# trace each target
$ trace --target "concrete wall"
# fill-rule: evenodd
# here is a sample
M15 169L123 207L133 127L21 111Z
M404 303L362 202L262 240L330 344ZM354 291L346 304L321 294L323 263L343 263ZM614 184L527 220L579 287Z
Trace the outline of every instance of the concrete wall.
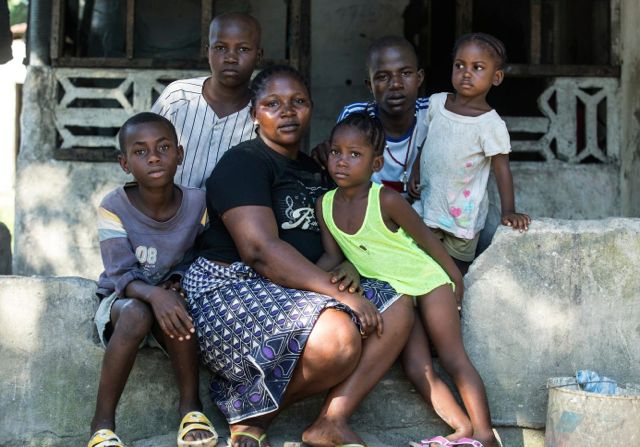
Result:
M491 247L475 262L465 280L466 290L463 307L463 334L467 350L485 382L494 423L500 427L519 427L518 431L499 429L508 447L541 446L539 433L521 431L523 427L543 428L545 421L547 392L544 387L548 377L573 375L577 369L590 368L622 383L639 381L640 373L640 261L640 219L611 219L600 221L557 221L535 220L528 233L523 234L501 227ZM94 282L80 278L0 277L0 422L0 445L51 446L83 445L93 410L102 353L93 330L92 317L97 305ZM447 431L432 411L426 408L396 365L367 398L353 418L353 425L373 447L406 445L407 440ZM177 395L168 360L157 350L142 349L118 411L119 432L128 442L177 430ZM270 431L273 441L295 441L320 408L320 398L300 402L279 417ZM201 388L206 410L223 436L227 433L225 423L209 402L203 376ZM165 444L147 443L139 445L169 446L170 436Z
M53 160L52 154L55 140L52 122L53 104L53 79L49 67L30 67L24 93L22 146L18 165L14 274L77 275L95 279L101 270L95 227L95 209L104 194L127 179L117 166L111 163L65 162ZM636 174L640 169L640 111L640 94L635 86L640 85L636 58L623 65L623 130L625 137L620 164L516 163L512 164L518 209L528 212L534 217L577 218L599 218L623 214L639 215L633 210L640 206L636 191L640 185ZM342 106L349 102L368 99L370 95L364 85L364 52L371 40L384 34L402 32L401 14L407 2L380 0L365 3L355 0L343 2L312 2L312 92L316 103L311 138L311 145L325 138ZM265 28L264 45L270 58L284 58L282 2L275 0L234 2L226 0L219 3L220 11L245 10L258 16ZM622 6L626 27L622 37L626 55L640 51L640 44L627 17L638 16L638 7L632 0L624 0ZM494 203L500 203L493 188ZM499 211L494 207L493 220Z
M621 78L622 102L621 109L623 140L620 159L621 169L621 194L622 214L628 216L640 216L640 87L640 35L637 28L637 22L640 15L640 3L635 0L621 0L621 49L622 69Z

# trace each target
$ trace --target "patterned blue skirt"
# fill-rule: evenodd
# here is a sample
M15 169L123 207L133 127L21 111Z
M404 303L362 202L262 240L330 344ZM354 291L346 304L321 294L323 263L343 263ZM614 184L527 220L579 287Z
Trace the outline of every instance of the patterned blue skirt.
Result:
M188 307L195 325L203 363L214 373L211 384L212 399L231 424L271 412L278 408L313 327L323 309L332 308L347 312L359 329L360 322L349 307L326 295L282 287L264 278L247 265L239 262L226 267L199 257L189 269L183 279L183 287L187 294ZM363 278L361 282L366 297L382 312L401 296L387 283Z

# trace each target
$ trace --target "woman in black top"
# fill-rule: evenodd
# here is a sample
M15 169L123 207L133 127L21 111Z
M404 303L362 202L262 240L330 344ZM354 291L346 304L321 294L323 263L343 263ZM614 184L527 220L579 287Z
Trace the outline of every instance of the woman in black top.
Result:
M216 374L211 387L214 400L229 422L234 447L269 446L265 432L270 422L282 408L307 396L329 390L319 417L303 434L303 442L313 446L364 442L346 423L361 401L389 368L404 346L412 323L413 314L410 299L399 295L386 283L365 279L356 288L337 283L328 272L337 266L324 265L322 244L314 210L315 201L331 186L325 173L299 149L309 126L312 105L307 87L298 72L287 66L275 66L263 70L252 82L252 115L259 126L258 138L240 144L225 154L206 183L210 225L200 240L198 258L184 278L189 308L194 320L204 363Z

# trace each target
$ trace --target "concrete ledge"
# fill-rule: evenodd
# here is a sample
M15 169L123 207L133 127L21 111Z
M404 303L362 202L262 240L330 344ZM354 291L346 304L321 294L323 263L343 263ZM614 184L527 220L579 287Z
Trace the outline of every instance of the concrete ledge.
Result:
M592 368L621 382L640 382L640 234L640 219L612 219L601 221L565 221L537 220L525 235L500 227L490 248L475 262L467 277L462 330L467 348L486 385L495 424L512 428L500 430L506 447L542 446L540 432L521 429L544 426L547 394L543 387L548 377L570 375L578 368ZM89 421L93 412L102 353L95 337L92 320L96 305L95 282L80 278L0 276L0 420L0 445L53 446L83 445L87 441ZM140 352L117 414L120 435L137 447L172 445L178 423L177 393L168 360L158 351L146 349ZM425 406L396 365L365 401L353 418L353 425L373 447L402 446L409 440L446 432L446 426ZM298 441L301 431L316 416L321 397L296 404L278 417L270 432L274 445L287 441ZM210 403L203 373L201 392L206 409L222 436L227 434L226 424Z
M525 427L541 427L545 424L547 394L544 388L548 377L572 376L577 369L593 369L622 383L640 381L640 234L640 219L610 219L594 221L577 221L541 219L533 222L528 233L521 234L505 227L499 228L490 247L475 261L465 279L466 295L463 308L463 333L467 350L485 381L493 418L498 424Z

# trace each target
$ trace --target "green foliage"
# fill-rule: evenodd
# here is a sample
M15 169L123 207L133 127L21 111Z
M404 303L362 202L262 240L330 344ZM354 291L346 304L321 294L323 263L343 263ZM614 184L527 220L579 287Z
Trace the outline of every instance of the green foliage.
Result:
M28 0L8 0L8 3L10 15L10 24L13 25L18 23L22 23L27 21L28 13Z

